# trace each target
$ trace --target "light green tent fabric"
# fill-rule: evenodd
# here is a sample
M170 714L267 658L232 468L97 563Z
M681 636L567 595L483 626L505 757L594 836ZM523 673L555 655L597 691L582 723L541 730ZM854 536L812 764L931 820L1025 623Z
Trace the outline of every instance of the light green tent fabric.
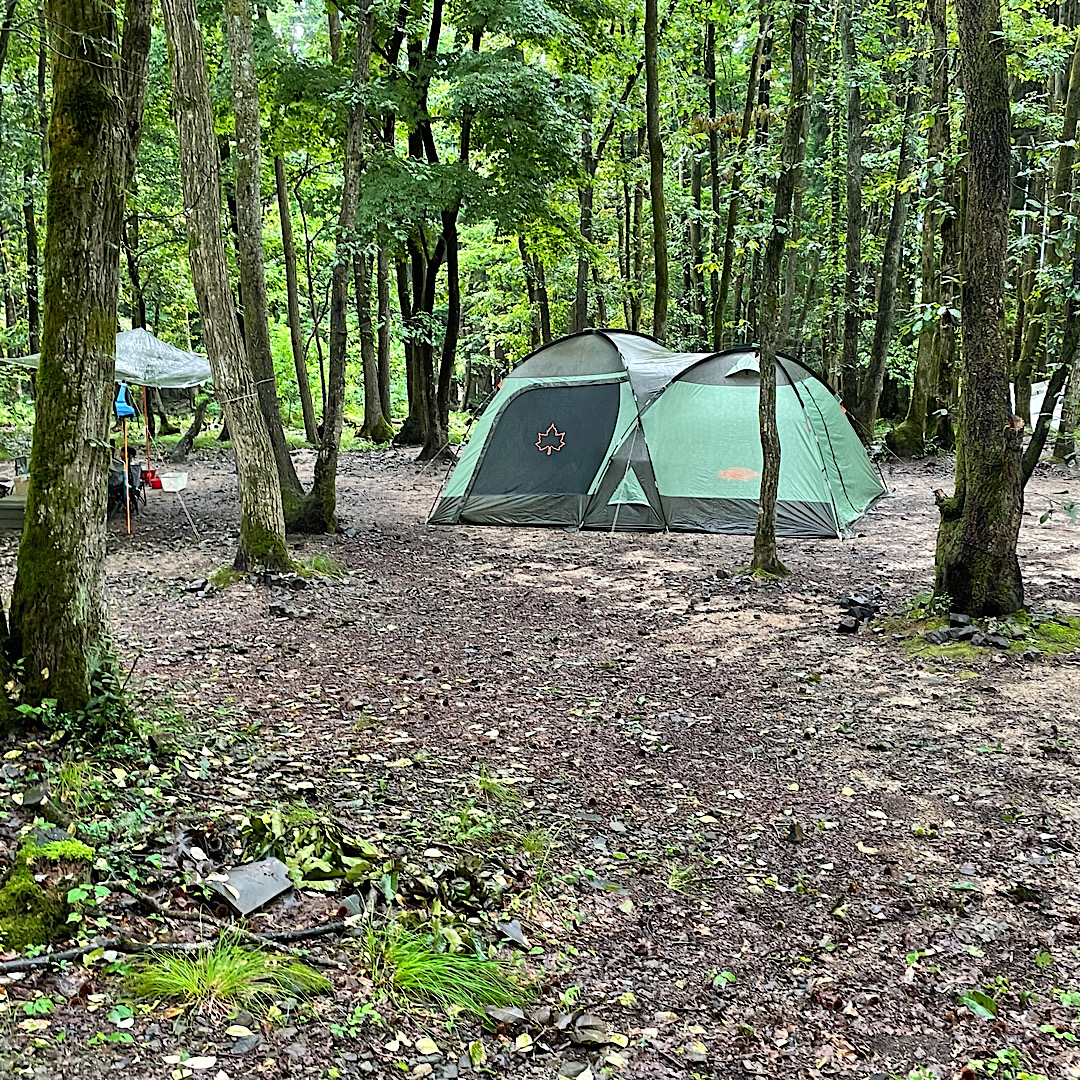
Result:
M474 431L428 521L435 523L559 525L609 529L667 529L750 534L755 529L762 460L758 427L758 352L750 346L712 354L672 353L644 335L606 329L574 335L537 350L509 374L478 419ZM844 536L885 489L835 396L808 368L785 356L777 360L777 419L782 448L777 511L777 534L798 537Z

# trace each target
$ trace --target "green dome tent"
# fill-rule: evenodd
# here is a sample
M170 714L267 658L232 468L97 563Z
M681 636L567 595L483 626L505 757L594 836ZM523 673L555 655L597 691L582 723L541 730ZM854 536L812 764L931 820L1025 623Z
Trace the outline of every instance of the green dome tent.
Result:
M429 519L429 523L569 526L613 530L679 530L750 535L755 530L762 458L758 426L758 351L748 346L711 354L672 353L649 337L624 330L588 330L537 349L509 374L477 420L474 431ZM833 393L805 366L783 355L777 359L777 416L782 451L776 525L778 535L805 538L844 536L885 489Z

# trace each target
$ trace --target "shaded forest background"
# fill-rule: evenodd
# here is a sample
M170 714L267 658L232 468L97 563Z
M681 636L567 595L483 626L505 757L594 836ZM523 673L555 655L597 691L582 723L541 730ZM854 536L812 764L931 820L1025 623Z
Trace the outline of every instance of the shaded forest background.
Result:
M423 443L425 378L455 439L465 423L454 411L480 402L504 371L542 341L589 326L623 326L662 336L673 348L706 349L761 339L760 283L791 77L787 13L764 7L660 2L656 30L660 167L651 171L646 119L645 12L635 4L521 2L374 4L369 77L358 91L352 70L358 11L305 1L256 8L253 26L263 160L260 179L271 348L285 425L316 441L326 401L332 282L350 110L362 94L365 114L349 312L346 417L357 433L382 441L391 416L401 441ZM959 249L964 214L962 99L953 16L943 3L854 5L845 0L810 8L805 161L799 173L780 282L779 345L813 366L839 391L868 442L879 416L904 423L889 442L902 455L951 445L956 392ZM1009 61L1013 156L1008 308L1017 412L1028 421L1029 385L1058 367L1075 243L1073 148L1080 92L1075 78L1077 6L1008 2L1002 10ZM0 42L0 276L4 288L2 347L11 356L38 350L49 74L48 34L42 9L13 1L6 10ZM182 347L204 348L188 259L166 37L155 14L144 130L124 224L120 317ZM222 219L231 260L237 252L236 139L229 47L220 5L199 4L225 191ZM667 262L666 328L656 326L661 247ZM366 329L373 345L368 384L383 383L365 402L361 344ZM5 413L30 407L6 370ZM660 236L655 228L658 193L667 225ZM1066 428L1075 427L1075 402L1066 401Z

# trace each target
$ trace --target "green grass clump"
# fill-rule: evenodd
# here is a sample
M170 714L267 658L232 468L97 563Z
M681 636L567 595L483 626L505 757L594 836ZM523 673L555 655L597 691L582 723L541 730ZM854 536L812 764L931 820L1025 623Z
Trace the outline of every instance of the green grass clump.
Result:
M193 955L163 955L144 960L139 969L129 977L129 989L138 998L161 1001L176 1001L190 1005L214 1006L228 1003L263 1009L282 996L310 997L331 990L331 984L315 970L297 961L278 957L258 949L247 949L222 937L212 949Z
M485 766L481 766L477 777L474 783L477 790L484 798L491 802L509 805L519 804L523 799L507 784L490 775Z
M412 1003L430 1003L476 1016L482 1016L486 1007L502 1007L525 1004L531 996L529 989L513 979L506 964L471 953L438 951L430 937L411 930L392 928L382 932L369 929L366 946L373 978L387 987L392 997Z
M1043 621L1034 628L1035 646L1046 655L1059 655L1072 652L1080 649L1080 619L1072 618L1065 619L1060 617L1055 620Z

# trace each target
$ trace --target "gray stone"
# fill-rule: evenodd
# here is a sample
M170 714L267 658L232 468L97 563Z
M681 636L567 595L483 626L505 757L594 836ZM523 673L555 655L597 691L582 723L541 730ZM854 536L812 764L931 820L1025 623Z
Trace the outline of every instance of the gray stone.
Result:
M950 613L949 622L951 627L966 627L972 624L971 616L963 613Z

